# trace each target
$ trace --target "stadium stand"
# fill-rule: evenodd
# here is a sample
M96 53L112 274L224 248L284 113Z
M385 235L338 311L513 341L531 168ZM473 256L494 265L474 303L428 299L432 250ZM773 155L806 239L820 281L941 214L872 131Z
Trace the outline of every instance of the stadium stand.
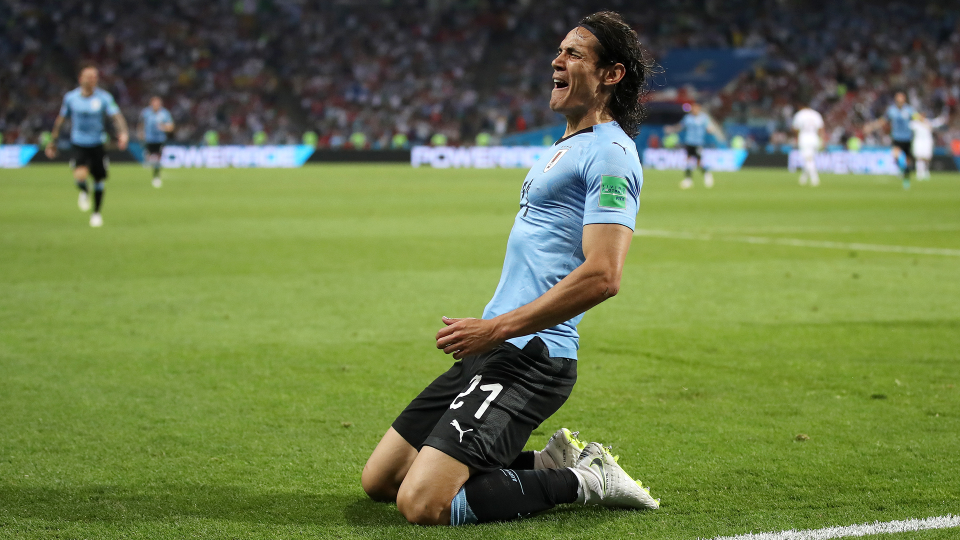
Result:
M207 131L217 131L221 143L249 144L260 131L269 143L293 143L306 131L317 132L319 146L384 148L404 142L393 137L402 132L410 143L426 143L440 135L449 144L472 144L479 132L498 137L559 121L545 106L549 95L549 64L559 39L590 7L586 1L375 1L309 2L294 0L169 1L160 3L114 0L97 3L81 0L13 0L0 4L6 27L0 37L0 130L6 142L35 142L51 124L64 93L75 86L77 67L89 61L101 68L101 86L113 93L128 120L133 121L152 93L162 94L177 123L175 141L200 142ZM648 4L611 1L635 26L656 59L675 49L713 51L738 48L760 51L758 60L718 91L672 87L669 71L656 78L654 100L682 100L698 97L731 134L743 134L751 148L787 143L789 119L796 103L810 103L823 112L834 144L853 134L880 144L882 135L861 132L863 123L880 115L895 88L908 89L911 103L932 116L960 100L960 11L953 1L904 3L838 0L811 10L808 4L755 0L675 0ZM940 144L960 136L956 114L947 132L940 132Z

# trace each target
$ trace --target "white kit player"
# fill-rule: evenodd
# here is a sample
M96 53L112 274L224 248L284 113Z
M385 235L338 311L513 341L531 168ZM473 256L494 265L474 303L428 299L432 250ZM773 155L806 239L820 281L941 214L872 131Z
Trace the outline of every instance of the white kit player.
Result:
M932 158L934 146L933 134L933 130L942 126L946 123L946 115L930 120L925 117L922 113L916 112L909 124L909 126L913 133L912 146L912 152L916 161L916 173L918 181L930 180L930 176L929 165Z
M797 132L798 146L801 158L803 162L802 170L799 180L800 185L806 185L809 180L810 186L818 186L820 182L816 164L816 155L825 139L824 121L820 113L809 107L804 107L797 111L792 120L792 127Z

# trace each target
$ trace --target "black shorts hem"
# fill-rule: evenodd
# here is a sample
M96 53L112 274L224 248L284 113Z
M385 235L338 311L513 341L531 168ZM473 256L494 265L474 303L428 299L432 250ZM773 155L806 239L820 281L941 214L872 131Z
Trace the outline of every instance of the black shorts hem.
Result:
M392 426L404 440L419 450L425 445L435 448L477 471L492 471L508 466L522 450L533 430L553 414L569 397L576 380L576 360L549 356L549 351L541 339L537 336L522 349L506 343L489 352L464 358L426 387L395 420Z
M500 463L492 464L477 455L470 453L468 448L458 445L451 441L431 435L426 440L423 445L437 449L452 458L478 472L490 472L507 466Z
M164 143L145 143L145 147L147 155L162 154L162 148L163 150Z
M71 161L72 168L87 167L91 176L97 181L107 180L108 174L108 162L104 146L100 145L90 147L86 147L72 144L73 159Z
M912 141L893 141L893 146L899 148L909 159L914 159L912 146Z
M685 150L687 154L688 158L695 157L699 161L702 155L702 147L690 145L685 145Z

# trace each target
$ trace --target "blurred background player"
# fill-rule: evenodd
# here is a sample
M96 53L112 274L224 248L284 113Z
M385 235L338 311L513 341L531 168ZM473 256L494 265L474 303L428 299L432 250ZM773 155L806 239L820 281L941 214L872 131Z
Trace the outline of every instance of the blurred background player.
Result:
M902 92L896 92L893 103L887 109L883 117L867 125L869 131L875 130L888 125L890 126L890 134L892 141L892 148L893 158L900 164L902 175L903 189L910 189L910 171L913 167L912 139L913 133L909 125L916 111L906 103L906 95Z
M798 148L804 165L799 180L800 185L806 185L809 180L811 186L819 186L819 178L816 166L816 154L825 138L824 122L820 113L809 107L803 107L796 112L792 120L792 127L797 133Z
M918 181L930 180L929 165L933 155L934 143L933 134L933 130L943 126L947 120L947 114L932 120L927 119L922 113L916 112L912 121L910 121L909 126L913 133L912 148L913 157L916 161L916 177Z
M701 110L700 104L695 102L690 104L690 110L683 118L680 123L670 127L669 131L677 132L682 130L682 139L687 155L687 166L685 172L685 176L680 185L682 189L693 188L692 169L696 167L703 171L705 187L709 188L713 187L714 181L711 171L703 165L702 156L703 147L705 146L707 133L712 133L720 140L724 139L723 132L710 116Z
M128 132L127 125L112 95L106 91L98 88L99 73L96 67L88 66L81 70L79 78L79 87L67 93L64 97L60 111L54 123L50 140L45 149L46 156L53 159L57 153L56 143L64 118L71 118L70 140L73 153L72 165L74 169L74 178L80 191L78 205L83 212L90 209L88 178L91 174L94 179L94 211L90 218L90 226L101 227L103 222L100 212L104 193L104 184L107 177L107 165L104 144L105 137L104 116L108 114L112 118L117 133L118 149L125 150L128 142Z
M160 188L162 184L160 176L162 148L167 138L167 134L172 133L174 129L174 124L170 112L162 106L162 99L158 96L153 96L150 100L150 105L142 110L139 117L138 134L145 145L146 163L152 166L153 172L152 185L156 188Z

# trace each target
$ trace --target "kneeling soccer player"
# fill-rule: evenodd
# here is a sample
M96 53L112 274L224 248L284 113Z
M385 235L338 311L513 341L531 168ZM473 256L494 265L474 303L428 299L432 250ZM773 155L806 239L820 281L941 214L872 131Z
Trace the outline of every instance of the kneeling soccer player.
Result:
M481 319L442 319L446 326L437 333L437 347L458 360L407 406L381 440L363 469L361 484L368 495L378 501L396 501L398 509L412 524L449 525L508 520L540 512L566 502L629 508L658 508L658 502L625 472L599 442L582 446L567 429L556 432L543 452L521 452L532 431L557 410L569 397L577 376L578 323L584 312L617 293L635 223L643 172L632 136L637 134L643 110L640 99L650 66L641 49L637 35L616 12L599 12L585 18L563 39L554 62L550 107L567 118L566 134L530 169L521 189L520 208L508 240L504 266L499 284Z

